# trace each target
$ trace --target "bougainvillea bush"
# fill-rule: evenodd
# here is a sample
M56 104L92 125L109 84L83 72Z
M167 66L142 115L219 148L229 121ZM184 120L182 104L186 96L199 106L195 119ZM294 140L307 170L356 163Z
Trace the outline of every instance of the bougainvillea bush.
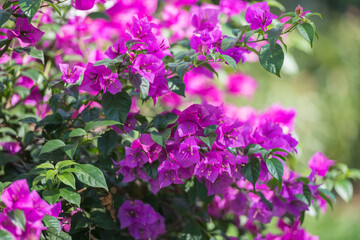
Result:
M336 202L333 189L345 200L350 200L352 193L351 179L359 177L359 171L335 163L319 151L308 162L310 174L302 175L293 170L289 161L295 159L299 149L294 127L295 110L276 105L261 111L245 106L227 105L225 98L252 98L258 84L251 76L241 71L242 64L258 62L270 73L280 76L287 45L287 36L295 32L312 46L317 34L312 18L322 16L299 7L286 13L282 5L274 1L254 2L235 0L206 1L188 0L71 0L4 0L0 12L0 140L1 190L0 239L212 239L291 239L302 240L319 239L305 231L301 226L307 212L319 214Z

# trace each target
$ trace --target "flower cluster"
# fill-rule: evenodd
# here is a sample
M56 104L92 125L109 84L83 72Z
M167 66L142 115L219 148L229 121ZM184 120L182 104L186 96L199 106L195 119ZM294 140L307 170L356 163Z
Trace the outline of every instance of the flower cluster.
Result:
M246 60L245 54L250 53L246 48L242 47L235 46L229 49L222 50L221 45L222 41L226 36L222 34L220 23L218 17L221 12L219 6L212 5L208 4L210 5L193 6L191 10L192 16L192 24L195 29L194 33L190 40L190 44L191 48L200 53L206 55L210 54L212 52L217 52L232 57L236 63L243 62Z
M4 229L11 233L14 239L40 239L41 231L47 228L42 225L42 220L46 214L57 218L61 210L61 203L59 202L50 206L46 201L42 200L38 193L34 190L30 192L28 185L25 179L14 181L7 189L6 187L1 196L1 200L6 206L0 214L0 229ZM23 214L26 222L24 226L17 224L16 214L19 210Z
M181 112L174 112L179 116L175 127L169 124L169 128L172 129L170 137L166 144L167 153L161 152L161 147L152 140L149 134L143 134L139 140L135 140L130 148L126 148L126 159L119 162L120 165L130 167L131 169L140 168L148 162L152 163L158 158L160 162L159 173L159 178L164 174L167 176L175 176L167 178L170 183L161 185L168 185L173 181L179 182L179 175L186 179L194 174L201 182L204 178L211 189L215 186L213 184L229 177L240 178L236 175L241 165L248 160L240 155L234 156L227 148L240 148L244 149L248 144L258 144L267 149L280 148L290 151L294 150L298 142L288 133L284 133L282 128L279 124L287 120L286 118L273 120L266 116L267 113L258 117L242 121L235 120L227 116L221 106L217 107L207 104L198 105L194 104ZM210 133L214 133L216 136L209 147L206 139ZM155 192L161 181L156 185L158 178L154 182L150 181Z
M164 233L165 231L164 219L159 213L155 212L153 208L148 204L144 204L142 201L138 200L132 201L128 200L123 203L119 209L118 213L118 217L120 221L121 228L128 228L129 232L132 237L137 240L139 239L143 240L150 239L156 239L159 235Z

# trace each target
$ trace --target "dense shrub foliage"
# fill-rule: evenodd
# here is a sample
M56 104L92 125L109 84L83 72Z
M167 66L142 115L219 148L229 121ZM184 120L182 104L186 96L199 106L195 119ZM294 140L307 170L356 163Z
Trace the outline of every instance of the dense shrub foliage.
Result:
M309 18L322 15L303 10L300 5L293 11L274 15L269 7L277 8L284 12L283 6L275 1L263 2L223 0L212 3L193 0L132 0L77 0L67 1L45 0L5 0L0 11L0 137L1 193L0 233L1 239L255 239L297 239L302 240L319 239L305 231L301 226L307 211L318 214L336 202L333 189L347 202L352 197L352 179L359 178L359 171L336 163L318 151L309 161L310 174L305 176L296 172L288 162L296 157L298 141L294 134L295 110L275 105L262 111L256 111L246 106L239 107L225 103L226 96L252 98L257 86L256 80L239 70L247 61L258 62L270 73L280 76L286 50L286 36L296 30L312 46L317 35L315 25Z

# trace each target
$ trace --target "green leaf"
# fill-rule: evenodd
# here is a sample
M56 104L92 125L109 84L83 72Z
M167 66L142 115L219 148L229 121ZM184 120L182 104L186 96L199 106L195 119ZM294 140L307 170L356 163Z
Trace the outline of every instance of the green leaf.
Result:
M291 17L292 18L296 16L296 14L293 10L292 12L289 12L285 13L278 17L278 19L281 19L285 17Z
M132 40L128 40L126 43L126 47L127 49L131 49L133 45L139 44L147 46L147 44L143 42L137 40L131 39Z
M61 230L61 225L60 221L56 218L52 216L49 215L45 215L43 219L42 219L45 224L47 227L51 227L57 230L57 233L60 234Z
M215 125L210 125L205 128L204 131L204 136L207 136L211 133L215 133L215 132L219 126L214 124Z
M63 231L62 230L59 234L56 229L52 228L48 228L46 231L46 232L48 235L46 239L49 240L72 240L72 237L68 234Z
M244 40L245 45L250 39L256 31L257 30L253 30L252 31L248 31L245 33Z
M55 112L56 112L57 109L59 105L59 102L62 96L58 94L55 94L51 96L49 100L49 105L52 111Z
M185 74L189 69L189 68L191 65L191 63L189 62L181 62L176 65L175 71L178 75L181 81L182 81Z
M98 147L99 150L102 155L105 156L109 155L115 147L117 143L117 139L118 135L115 131L108 131L99 138L97 143Z
M266 198L262 192L256 192L257 195L260 196L260 197L263 203L264 202L272 212L273 209L273 204L268 200Z
M238 153L236 148L234 147L227 147L226 149L232 154L235 156L237 156Z
M70 159L73 159L73 157L76 152L78 145L76 144L67 144L63 149L63 150Z
M276 42L275 47L271 47L270 44L263 45L260 50L259 55L259 59L260 63L265 69L266 70L280 77L280 71L283 65L284 59L284 53L281 46L277 44Z
M73 188L74 189L76 189L75 182L75 178L72 173L64 172L66 173L59 174L58 177L60 180L60 181L69 186Z
M167 118L167 123L168 125L171 124L175 123L177 120L179 116L178 115L171 112L168 112L163 115Z
M286 9L281 3L275 0L268 0L267 2L270 7L274 7L278 8L281 12L284 12Z
M238 38L230 37L225 37L221 42L221 50L225 51L234 47L236 44L238 40Z
M45 179L47 183L48 180L53 180L54 176L58 173L56 170L51 170L53 169L49 170L48 170L45 175Z
M200 60L201 61L197 61L197 66L199 66L203 67L207 69L216 75L217 78L219 78L219 76L217 72L208 62ZM218 55L219 58L221 54L217 52L218 53L214 55Z
M18 156L15 155L11 155L7 153L3 152L0 151L0 166L3 166L7 164L8 163L20 160Z
M81 198L80 194L76 192L69 188L61 188L60 190L60 194L64 199L70 203L71 203L79 207L80 207Z
M309 205L312 203L308 201L307 196L306 198L304 194L294 194L295 197L307 205L311 206Z
M235 73L237 71L236 69L236 65L237 65L235 60L230 56L222 54L220 57L222 59L230 66L234 69Z
M129 82L139 91L141 99L146 99L148 96L150 86L150 82L139 74L133 74L130 70L129 73L129 77L130 75Z
M303 23L298 25L297 24L297 28L299 32L305 40L309 42L311 47L313 46L313 41L315 34L315 30L313 26L309 23Z
M94 211L92 212L91 213L91 218L96 226L97 226L104 229L111 230L117 230L118 228L118 227L113 221L106 213L98 211Z
M183 80L176 76L177 77L174 77L166 79L167 80L169 89L173 92L181 96L185 97L185 85L183 81Z
M105 178L102 171L98 168L90 164L79 164L74 167L80 170L79 172L75 172L75 174L79 180L79 181L92 187L103 188L107 190L109 190L108 189Z
M323 19L322 15L320 13L314 12L315 13L310 12L306 14L305 13L305 18L309 18L311 16L317 16L322 19Z
M38 11L39 9L41 4L41 0L19 0L19 5L20 9L24 12L24 15L28 18L29 22L30 23L33 17Z
M253 158L251 159L250 159L248 164L241 168L242 173L245 178L253 184L254 189L255 191L255 184L257 181L259 177L261 168L259 160L257 158Z
M40 169L49 169L54 168L54 165L50 163L46 162L47 163L43 163L35 167L35 168Z
M326 189L318 188L319 191L324 194L330 197L334 202L335 203L337 202L336 199L335 195L330 191Z
M250 156L254 154L260 153L260 150L263 148L258 144L250 144L246 146L244 150L244 154Z
M275 47L275 45L281 35L282 32L284 28L284 26L279 27L281 28L273 28L268 31L267 38L268 36L268 41L271 47Z
M44 1L48 4L57 12L60 17L62 16L60 15L62 15L60 10L56 4L52 3L52 0L42 0Z
M71 160L64 160L59 162L58 162L55 167L56 169L60 171L65 167L72 166L72 165L76 165L77 163Z
M108 126L120 124L120 122L111 120L99 120L95 121L91 121L87 123L84 129L84 130L88 132L90 130L95 129L99 127L106 127Z
M270 150L270 154L272 154L276 152L283 152L289 154L291 154L289 152L283 149L279 148L274 148Z
M125 90L122 91L114 95L108 92L103 95L102 100L102 104L104 112L105 115L107 119L112 120L123 123L125 122L128 114L130 110L131 103L131 99Z
M202 232L200 227L197 222L193 221L189 221L191 222L187 223L182 231L179 235L179 240L202 240L203 238Z
M15 48L14 51L20 53L26 52L29 55L34 58L41 60L44 65L44 54L42 50L39 50L34 47L26 47L24 48Z
M91 220L85 216L86 215L80 212L78 212L74 214L71 219L71 226L70 233L76 232L76 231L80 229L87 228L91 222Z
M349 202L350 202L351 199L353 195L353 186L351 182L349 180L345 179L344 180L336 181L335 184L335 190L344 201Z
M8 127L1 127L0 129L0 133L11 134L9 135L17 136L17 132L13 129Z
M45 143L45 144L41 150L40 155L46 153L54 151L60 148L65 146L65 143L62 141L58 139L54 139L56 140L51 140Z
M205 137L199 136L200 140L201 139L211 150L214 142L215 142L217 137L216 133L210 133L209 135Z
M349 169L347 172L347 177L355 179L360 179L360 169Z
M273 177L279 181L282 181L282 177L284 172L284 168L282 162L279 160L275 158L271 158L266 160L266 165L269 172Z
M169 138L171 134L171 129L167 129L162 133L154 131L151 132L151 137L154 142L164 147L165 147L166 142Z
M168 120L166 116L164 115L158 114L160 115L156 115L153 120L153 124L156 129L160 132L164 131L167 128L168 124Z
M92 19L101 19L110 20L109 16L106 13L102 12L93 12L89 14L88 13L88 17L90 17Z
M16 226L20 228L23 231L25 231L26 221L25 215L23 211L19 209L14 210L16 211L11 211L7 214L10 218L12 223Z
M196 195L197 197L206 204L210 203L213 198L212 197L214 196L208 196L208 192L207 188L205 184L205 181L200 182L196 180L195 179Z
M51 190L44 190L42 194L42 195L45 201L46 200L49 204L53 204L57 202L60 196L60 193L58 189L55 189Z
M10 9L4 10L0 9L0 27L10 19L12 12L12 8L8 8Z
M309 206L311 205L312 194L310 188L305 184L303 184L303 194L305 197L307 201Z
M13 236L8 231L4 230L0 230L0 239L5 240L15 240Z
M158 169L159 165L160 165L158 161L156 161L150 164L149 162L144 165L144 169L147 174L154 180L155 180L158 174Z
M68 137L70 138L83 136L87 134L87 133L84 129L78 128L73 130L69 133Z

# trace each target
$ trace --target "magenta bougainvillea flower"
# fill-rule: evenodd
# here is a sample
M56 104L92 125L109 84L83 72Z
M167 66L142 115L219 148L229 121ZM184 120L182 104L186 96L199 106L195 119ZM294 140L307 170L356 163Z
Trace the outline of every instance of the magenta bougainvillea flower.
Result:
M73 7L79 10L88 10L94 7L95 3L95 0L72 0L72 3Z
M221 0L220 3L221 11L230 16L239 14L240 13L243 11L245 11L248 3L246 1L240 0Z
M89 63L84 73L84 77L79 89L89 92L98 92L102 90L104 91L104 93L108 91L112 94L117 94L115 93L120 92L122 87L117 73L112 73L111 69L110 69L103 65L95 66L91 63Z
M247 97L245 98L251 98L255 92L257 88L258 85L256 80L250 76L246 74L242 73L236 73L238 74L233 74L229 75L227 85L228 92L235 95Z
M126 41L125 39L120 37L112 46L108 48L108 49L105 53L109 58L113 59L123 54L127 51L126 45Z
M132 68L134 73L138 73L147 80L151 83L154 83L154 80L157 75L163 75L164 73L164 65L162 61L160 59L153 55L149 54L140 54L134 60Z
M35 45L42 37L45 34L42 31L30 24L29 25L29 20L26 18L20 18L20 17L16 19L16 28L13 30L9 30L7 31L7 35L8 39L18 38L21 47L26 47Z
M218 24L218 17L220 13L220 9L217 5L205 4L207 5L203 5L200 7L196 6L192 6L191 10L192 18L191 16L192 24L196 29L196 31L201 31L207 29L208 31L212 31Z
M144 204L142 201L138 200L133 201L127 200L122 205L119 209L118 213L118 217L120 221L121 228L128 228L130 235L136 239L156 239L160 234L164 233L165 229L164 220L162 216L158 213L148 204Z
M284 220L280 219L278 223L278 228L284 233L280 235L275 235L271 233L269 233L264 237L266 238L261 238L261 236L259 233L258 237L254 240L276 240L285 239L304 240L319 240L319 236L314 236L305 231L302 227L301 229L301 224L299 220L297 220L294 222L290 224L291 223L286 223Z
M309 168L316 172L316 174L322 177L324 177L326 174L330 166L334 165L335 161L333 160L328 159L322 152L316 152L311 158L308 163Z
M14 182L4 190L1 196L1 200L6 206L0 214L0 228L8 231L16 239L40 239L41 231L47 229L42 224L42 220L46 214L57 218L61 210L61 204L60 202L50 205L47 202L40 198L39 194L34 190L30 192L28 185L25 179L21 179ZM26 223L24 231L19 227L13 224L10 217L16 209L23 212L25 217Z
M265 31L267 26L271 24L273 19L277 18L277 16L271 13L270 14L270 9L267 2L261 2L250 5L246 11L245 15L245 19L249 24L250 22L250 28L251 30L255 30L260 28L264 31Z
M1 142L0 145L5 152L6 150L9 154L13 154L12 155L17 153L21 150L20 143L21 142Z
M70 68L68 64L59 64L60 71L61 71L63 75L62 75L61 79L65 82L71 84L72 84L76 83L79 79L81 75L85 70L85 68L78 66L74 66L70 71Z
M299 5L295 8L295 12L297 16L301 18L305 17L306 14L310 12L311 11L303 11L303 8Z

